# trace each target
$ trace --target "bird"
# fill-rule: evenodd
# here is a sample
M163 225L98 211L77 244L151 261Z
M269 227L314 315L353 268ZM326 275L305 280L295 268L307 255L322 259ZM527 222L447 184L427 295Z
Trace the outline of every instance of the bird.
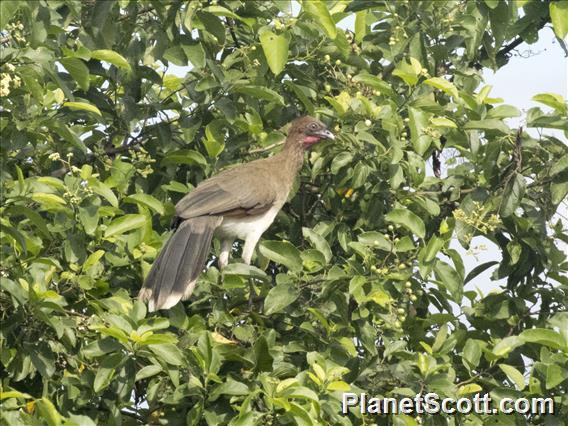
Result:
M227 265L235 239L243 240L242 259L245 264L250 264L256 246L260 238L272 223L287 199L295 179L303 164L305 151L322 139L335 139L334 135L323 122L310 116L303 116L292 121L282 150L273 156L248 162L225 170L203 181L193 190L184 196L175 206L174 231L159 253L152 266L137 297L147 303L149 312L173 307L181 300L187 300L191 295L207 260L213 236L220 239L220 253L218 257L218 265L221 270Z

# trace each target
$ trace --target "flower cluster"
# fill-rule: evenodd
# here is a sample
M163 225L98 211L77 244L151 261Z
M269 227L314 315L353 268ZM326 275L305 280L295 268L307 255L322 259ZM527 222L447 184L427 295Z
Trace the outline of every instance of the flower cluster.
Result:
M5 26L5 30L9 33L9 37L18 43L27 45L26 40L23 34L24 26L20 21L18 21L14 23L10 23Z
M456 209L453 213L454 218L472 227L481 233L486 234L494 231L502 222L496 214L487 215L487 211L480 202L474 202L473 208L469 214L460 209ZM470 233L466 235L466 238L469 242L474 236Z
M19 76L14 73L15 69L14 65L10 64L6 64L5 68L6 68L7 72L0 73L0 97L8 96L10 93L10 88L15 89L21 87L21 80Z
M129 151L131 156L132 162L136 167L136 172L145 178L154 172L154 171L151 165L157 161L151 158L148 152L142 147L138 147Z

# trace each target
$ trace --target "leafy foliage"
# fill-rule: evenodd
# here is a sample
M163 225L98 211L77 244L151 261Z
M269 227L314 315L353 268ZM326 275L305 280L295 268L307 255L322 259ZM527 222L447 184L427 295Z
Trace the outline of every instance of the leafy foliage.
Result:
M424 391L452 398L483 390L495 398L551 395L557 404L556 416L469 415L447 420L453 424L560 424L568 415L568 333L566 257L559 244L568 242L564 227L554 216L568 191L568 149L557 137L509 127L507 119L521 115L517 108L489 96L491 87L484 85L480 69L505 67L511 48L538 40L538 30L551 21L558 38L566 36L565 1L403 1L303 2L299 15L284 1L22 1L1 1L2 53L1 246L0 341L2 420L5 424L93 425L98 424L363 424L369 421L398 424L447 424L443 416L363 418L357 410L340 416L341 393L363 391L372 396L411 396ZM212 262L190 302L152 315L134 297L166 237L176 201L200 181L230 164L270 155L284 139L286 122L303 113L318 114L337 133L339 141L322 143L312 150L294 194L260 244L253 267L234 262L221 274ZM539 105L526 112L526 128L568 130L568 104L559 94L534 94ZM476 240L493 243L502 256L467 272L456 244L471 248ZM504 283L488 295L474 291L477 276L487 270ZM337 28L337 22L354 18L354 33Z

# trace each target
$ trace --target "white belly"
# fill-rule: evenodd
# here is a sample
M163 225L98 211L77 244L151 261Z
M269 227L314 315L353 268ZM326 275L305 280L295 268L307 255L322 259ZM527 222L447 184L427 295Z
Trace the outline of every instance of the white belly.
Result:
M222 238L239 239L245 240L252 235L257 235L259 236L270 226L279 210L280 210L280 206L273 206L271 209L261 215L257 215L249 217L238 217L240 218L227 217L223 218L221 225L215 231L216 235Z

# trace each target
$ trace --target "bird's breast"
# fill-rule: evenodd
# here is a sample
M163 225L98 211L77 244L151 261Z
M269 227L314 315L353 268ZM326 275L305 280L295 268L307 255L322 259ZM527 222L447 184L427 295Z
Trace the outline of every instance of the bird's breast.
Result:
M216 236L223 238L236 238L246 240L249 235L256 234L261 234L270 226L279 210L280 210L280 206L274 206L264 213L258 215L238 217L225 216L216 231Z

